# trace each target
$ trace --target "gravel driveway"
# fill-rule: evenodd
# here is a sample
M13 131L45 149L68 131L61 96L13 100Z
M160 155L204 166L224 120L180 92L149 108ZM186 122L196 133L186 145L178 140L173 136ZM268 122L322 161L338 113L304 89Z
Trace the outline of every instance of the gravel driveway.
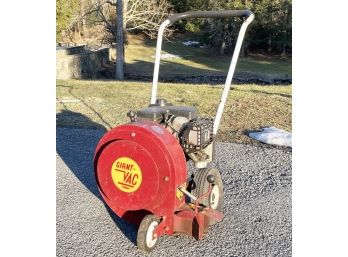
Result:
M225 195L224 202L224 220L212 227L204 240L199 241L184 235L160 238L156 249L150 254L145 254L137 250L135 244L137 229L120 219L103 204L94 180L93 169L93 159L94 149L98 141L104 132L100 130L84 129L57 128L57 174L56 178L57 230L56 248L57 256L149 256L231 256L291 256L292 249L291 220L291 150L284 148L245 145L228 143L218 143L216 149L216 161L215 166L220 169L223 178Z

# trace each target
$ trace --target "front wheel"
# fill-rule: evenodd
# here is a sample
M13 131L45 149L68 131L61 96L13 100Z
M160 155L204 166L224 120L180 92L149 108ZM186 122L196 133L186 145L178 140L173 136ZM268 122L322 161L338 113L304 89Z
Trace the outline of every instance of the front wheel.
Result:
M140 250L147 252L151 252L155 247L157 243L158 238L153 238L153 233L156 227L160 222L159 218L153 215L146 215L141 222L138 230L137 237L137 245Z
M207 169L198 170L193 178L194 182L192 193L197 197L199 197L207 192L209 188L209 183L206 178L210 175L213 175L215 179L214 183L212 183L212 188L211 192L209 196L201 200L201 203L206 206L218 211L222 211L223 203L223 185L220 173L217 169L213 168Z

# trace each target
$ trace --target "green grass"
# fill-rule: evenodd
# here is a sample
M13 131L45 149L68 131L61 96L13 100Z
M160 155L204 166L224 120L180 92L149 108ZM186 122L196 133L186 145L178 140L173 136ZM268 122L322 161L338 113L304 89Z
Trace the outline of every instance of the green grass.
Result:
M151 84L143 82L119 82L109 81L57 80L57 126L66 126L95 128L102 127L111 128L130 121L125 114L130 110L135 110L145 107L149 104ZM238 85L231 90L225 108L218 134L218 140L242 143L258 143L243 134L249 130L254 130L266 126L272 126L291 131L292 110L291 97L292 86L278 86ZM194 106L198 108L201 117L214 117L222 91L221 86L160 83L158 96L166 99L176 105L189 106Z
M170 42L166 41L163 42L162 53L168 53L180 55L180 58L173 58L161 60L160 72L160 76L191 75L226 75L231 61L231 55L220 56L216 49L205 49L186 46L181 43L186 38L180 38ZM153 72L153 64L156 44L155 40L143 40L134 36L129 38L129 43L125 48L126 64L125 69L126 73L137 75L152 76ZM284 59L259 56L253 56L255 57L240 58L236 68L236 72L247 72L261 75L276 76L279 78L291 78L291 59Z

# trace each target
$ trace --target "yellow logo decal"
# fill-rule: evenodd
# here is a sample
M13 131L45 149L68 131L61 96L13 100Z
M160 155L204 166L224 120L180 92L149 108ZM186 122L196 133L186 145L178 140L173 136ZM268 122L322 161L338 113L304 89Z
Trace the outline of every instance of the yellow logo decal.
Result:
M141 184L142 180L142 175L141 171L139 167L135 161L129 158L125 157L120 157L122 158L119 158L114 162L112 166L111 173L112 179L117 188L124 192L134 192L138 189Z

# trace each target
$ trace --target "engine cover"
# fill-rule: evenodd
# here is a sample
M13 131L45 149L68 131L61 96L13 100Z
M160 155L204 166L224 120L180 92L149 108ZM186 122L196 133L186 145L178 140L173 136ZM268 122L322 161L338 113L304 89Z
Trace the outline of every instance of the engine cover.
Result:
M186 118L190 120L198 117L198 113L197 109L193 107L181 106L176 106L171 105L167 106L151 106L137 111L137 116L140 118L146 119L158 122L161 122L163 119L163 115L167 114L171 114L175 116L181 116Z
M187 174L187 170L185 156L179 143L173 135L162 126L155 122L144 120L134 122L116 127L103 136L96 149L94 161L95 173L96 179L100 193L107 204L118 216L130 221L134 220L134 213L144 212L149 213L155 213L165 216L167 211L182 203L183 199L176 198L176 188L186 182Z

